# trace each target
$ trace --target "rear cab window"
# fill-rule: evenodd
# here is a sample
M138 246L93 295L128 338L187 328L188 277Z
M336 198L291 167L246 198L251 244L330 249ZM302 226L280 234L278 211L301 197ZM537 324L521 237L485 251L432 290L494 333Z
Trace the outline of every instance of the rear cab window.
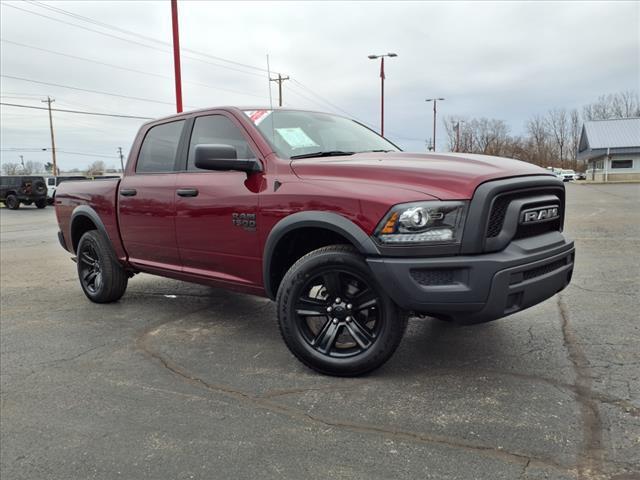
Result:
M139 153L136 165L136 173L167 173L175 171L176 156L185 120L179 120L154 126L146 134Z

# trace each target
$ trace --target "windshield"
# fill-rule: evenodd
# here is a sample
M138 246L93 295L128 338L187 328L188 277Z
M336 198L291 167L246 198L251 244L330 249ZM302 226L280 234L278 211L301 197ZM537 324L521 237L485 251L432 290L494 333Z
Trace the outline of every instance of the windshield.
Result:
M248 110L244 113L251 119L261 133L270 144L280 158L305 158L336 155L349 155L354 153L374 151L400 151L398 147L366 127L352 120L342 117L329 114L312 112L280 110Z

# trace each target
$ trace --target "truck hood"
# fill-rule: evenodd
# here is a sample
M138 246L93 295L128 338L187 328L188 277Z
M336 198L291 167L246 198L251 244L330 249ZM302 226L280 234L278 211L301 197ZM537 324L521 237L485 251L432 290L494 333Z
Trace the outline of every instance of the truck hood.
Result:
M345 181L362 183L392 185L396 187L417 191L443 200L460 199L470 199L478 185L489 180L528 175L542 175L555 176L544 169L522 161L485 155L448 153L421 154L397 152L387 153L362 153L349 156L314 158L292 160L291 167L297 176L305 180Z

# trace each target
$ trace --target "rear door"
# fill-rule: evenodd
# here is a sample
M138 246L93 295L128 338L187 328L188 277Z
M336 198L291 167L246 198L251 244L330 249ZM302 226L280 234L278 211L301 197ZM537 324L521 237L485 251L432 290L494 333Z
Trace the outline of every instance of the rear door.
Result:
M180 270L180 259L176 241L175 228L175 203L176 163L183 132L185 120L178 120L153 126L147 132L140 148L133 172L128 172L121 181L118 193L119 223L123 242L131 263L154 268Z
M259 191L263 181L262 173L247 174L239 171L211 171L198 169L194 164L194 147L199 144L218 144L231 145L236 148L238 158L257 158L258 149L233 116L221 113L200 116L195 118L188 146L185 172L178 174L176 186L176 234L184 272L228 282L244 284L261 284L261 264L256 220L257 216Z

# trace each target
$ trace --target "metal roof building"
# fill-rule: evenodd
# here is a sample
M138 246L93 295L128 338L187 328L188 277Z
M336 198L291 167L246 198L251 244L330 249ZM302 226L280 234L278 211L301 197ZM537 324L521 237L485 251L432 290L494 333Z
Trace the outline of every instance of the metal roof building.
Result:
M603 181L619 181L640 180L640 118L626 118L622 119L601 120L585 122L581 134L578 150L577 159L587 162L588 166L588 179Z

